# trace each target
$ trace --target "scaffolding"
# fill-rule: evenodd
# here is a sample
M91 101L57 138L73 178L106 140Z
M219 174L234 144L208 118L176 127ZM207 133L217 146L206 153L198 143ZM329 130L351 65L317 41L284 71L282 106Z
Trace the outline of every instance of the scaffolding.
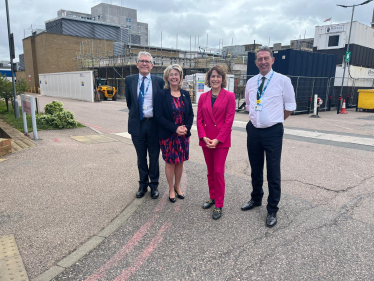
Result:
M133 74L138 73L136 65L139 51L148 51L153 57L153 69L151 73L162 76L165 68L173 64L178 64L183 68L185 76L196 73L205 73L210 68L217 64L221 64L226 65L229 73L233 71L233 66L237 60L236 57L229 58L225 58L195 51L189 51L174 49L165 49L165 48L124 44L124 48L115 50L108 50L105 42L103 47L96 43L92 39L80 42L80 49L76 57L79 70L90 70L94 72L95 77L106 78L109 85L117 87L119 96L124 96L125 90L125 85L124 80L126 76Z

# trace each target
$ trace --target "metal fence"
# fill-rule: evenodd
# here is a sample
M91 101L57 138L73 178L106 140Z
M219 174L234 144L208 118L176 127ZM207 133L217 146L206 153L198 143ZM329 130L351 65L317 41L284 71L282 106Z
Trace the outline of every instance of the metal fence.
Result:
M345 98L347 107L354 107L357 105L358 95L357 89L374 89L374 78L345 78L341 101L339 99L341 88L342 78L313 77L289 76L289 77L294 88L297 107L295 113L309 112L313 111L314 107L313 99L315 94L324 101L319 110L329 110L338 105ZM243 75L237 75L235 78L235 86L234 90L236 97L238 110L245 110L244 103L246 82L253 76Z

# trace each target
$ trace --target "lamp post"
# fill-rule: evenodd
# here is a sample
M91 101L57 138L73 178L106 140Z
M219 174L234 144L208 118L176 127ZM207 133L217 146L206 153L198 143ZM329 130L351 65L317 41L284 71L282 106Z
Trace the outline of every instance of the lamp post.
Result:
M347 62L345 60L347 55L349 51L349 47L351 34L354 11L354 10L356 6L364 5L369 3L374 0L369 0L365 1L360 4L350 5L351 6L344 5L340 5L338 4L336 5L345 8L353 7L352 8L352 14L351 18L349 36L348 41L346 54L344 58L344 68L343 73L342 82L339 99L337 109L337 114L339 114L340 106L341 101L342 97L343 88Z
M9 47L10 55L11 71L12 75L13 93L13 97L14 103L13 105L16 119L20 118L19 109L16 91L15 80L14 73L16 69L15 70L15 65L13 65L13 60L15 57L14 41L13 34L10 33L10 24L9 15L8 0L5 0L6 8L7 23L8 31L8 35Z

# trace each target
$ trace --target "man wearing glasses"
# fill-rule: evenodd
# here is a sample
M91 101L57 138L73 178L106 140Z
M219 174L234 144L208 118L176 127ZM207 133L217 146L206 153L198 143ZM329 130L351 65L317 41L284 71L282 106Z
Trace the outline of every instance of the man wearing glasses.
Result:
M139 175L139 189L135 197L142 198L147 191L148 186L150 186L152 199L158 198L159 194L158 190L159 178L159 159L160 147L158 137L158 126L154 114L154 103L155 97L160 90L164 88L164 83L163 79L155 75L150 74L153 64L153 59L151 54L147 52L139 52L137 66L139 70L139 74L127 76L125 80L127 106L129 110L128 125L128 131L132 138L137 154L137 160ZM149 164L148 166L147 152L149 156Z
M262 46L256 53L256 58L255 63L261 73L248 80L246 87L245 94L246 108L249 112L250 120L247 125L247 146L249 159L251 167L252 189L251 200L242 207L243 211L251 210L256 207L261 206L263 194L263 179L264 157L266 153L267 180L269 192L267 208L268 214L266 220L266 226L271 227L277 224L277 219L276 215L281 194L281 167L280 169L282 147L283 131L283 122L296 108L294 89L289 78L273 71L272 66L275 60L271 49L266 46Z

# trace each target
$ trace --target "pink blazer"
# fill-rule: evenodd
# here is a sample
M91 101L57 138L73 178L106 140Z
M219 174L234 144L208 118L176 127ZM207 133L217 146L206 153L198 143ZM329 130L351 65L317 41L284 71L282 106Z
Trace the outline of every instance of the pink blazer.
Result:
M212 140L215 139L220 140L216 148L227 148L231 146L231 137L232 125L234 120L236 105L235 98L235 94L222 88L212 108L211 97L211 91L201 94L198 104L197 121L197 127L199 140L199 145L205 147L206 145L202 138L207 137Z

